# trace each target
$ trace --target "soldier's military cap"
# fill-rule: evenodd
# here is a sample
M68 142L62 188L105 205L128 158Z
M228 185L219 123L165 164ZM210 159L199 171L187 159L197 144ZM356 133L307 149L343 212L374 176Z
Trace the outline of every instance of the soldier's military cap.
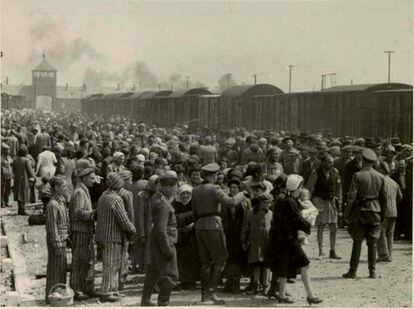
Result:
M344 145L346 146L342 147L341 151L347 152L348 151L353 151L354 149L355 148L351 145Z
M353 152L358 153L362 152L365 148L357 145L354 145L353 148Z
M178 179L176 173L172 171L167 171L167 172L159 177L159 182L160 180L161 185L175 185L178 181Z
M372 162L378 161L377 160L377 156L373 150L368 148L365 148L362 152L362 157L366 160Z
M220 168L218 164L214 163L212 163L202 166L201 170L204 172L213 173L218 172L218 171Z

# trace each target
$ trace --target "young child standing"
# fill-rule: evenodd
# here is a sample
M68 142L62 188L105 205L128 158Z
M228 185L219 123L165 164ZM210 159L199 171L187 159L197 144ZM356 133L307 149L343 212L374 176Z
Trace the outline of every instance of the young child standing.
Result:
M303 188L300 193L299 202L302 207L302 211L301 212L304 219L307 220L313 227L315 224L316 218L318 215L318 210L313 204L310 199L310 193L308 189ZM308 244L307 236L309 236L308 234L302 231L298 231L298 238L300 242L304 245Z
M241 240L244 248L248 254L248 265L253 268L253 278L252 290L249 290L251 294L257 294L261 293L266 294L269 287L269 279L270 273L269 269L265 267L264 262L273 214L270 208L272 204L273 197L269 193L264 193L253 198L252 203L253 208L248 212L244 220L241 236Z

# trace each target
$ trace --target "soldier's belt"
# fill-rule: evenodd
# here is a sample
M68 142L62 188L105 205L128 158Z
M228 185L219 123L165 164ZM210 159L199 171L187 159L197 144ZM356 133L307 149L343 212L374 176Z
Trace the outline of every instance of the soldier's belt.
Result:
M197 219L199 219L209 217L213 217L220 216L220 213L205 213L207 214L203 214L197 215Z

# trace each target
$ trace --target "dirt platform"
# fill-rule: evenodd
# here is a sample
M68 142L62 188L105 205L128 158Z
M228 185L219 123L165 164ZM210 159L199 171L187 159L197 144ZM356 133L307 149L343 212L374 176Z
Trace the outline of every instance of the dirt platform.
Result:
M309 237L310 244L304 247L311 260L310 272L313 290L316 295L324 300L320 307L412 307L412 245L407 242L399 241L395 243L392 263L383 263L377 264L378 279L368 279L367 252L366 246L364 244L361 256L361 262L358 272L358 278L354 280L342 278L342 274L348 270L352 242L346 230L340 230L338 234L337 247L337 252L343 260L316 260L317 252L316 232ZM23 305L40 306L45 306L44 299L45 278L36 279L36 274L46 274L47 254L45 236L45 226L29 226L27 222L28 217L16 216L14 208L3 213L2 218L7 228L7 235L11 244L25 258L26 270L31 282L28 299L33 298L25 303L23 294ZM122 293L123 297L121 301L117 303L102 304L95 298L82 303L77 303L78 306L139 306L142 289L143 275L129 275L126 286ZM256 296L220 294L226 301L226 306L238 307L271 306L277 305L274 301L270 301L262 296ZM188 291L173 292L171 299L171 306L189 306L200 300L200 290ZM288 290L296 301L291 307L307 306L304 288L298 275L296 283L288 285ZM100 287L102 263L97 263L96 268L96 287ZM325 243L328 247L329 239L328 231L325 235ZM26 233L26 243L22 244L22 233ZM247 285L247 280L243 280L243 285ZM70 249L67 254L70 262ZM326 253L330 250L327 246Z

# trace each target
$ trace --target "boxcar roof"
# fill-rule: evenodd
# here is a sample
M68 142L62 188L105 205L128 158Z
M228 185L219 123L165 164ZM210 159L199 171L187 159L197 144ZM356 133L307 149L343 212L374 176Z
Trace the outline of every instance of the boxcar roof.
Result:
M164 90L162 91L151 91L145 92L141 97L140 95L140 99L150 99L156 97L161 97L170 95L173 92L169 90Z
M241 85L232 87L226 90L222 93L222 96L227 97L248 97L264 95L274 95L283 93L283 91L277 87L273 85L267 84L258 84L256 85Z
M413 86L408 84L396 83L382 83L378 84L365 84L349 85L337 86L329 88L322 90L322 92L344 92L361 91L370 92L382 90L408 89L413 88Z
M176 98L186 96L204 95L208 94L212 94L210 91L204 88L195 88L191 89L188 89L176 91L170 94L169 97Z
M128 97L132 95L134 93L132 92L123 92L119 93L112 93L104 95L104 98L102 99L119 99Z
M103 96L103 94L99 93L94 93L96 94L91 94L81 99L85 100L88 100L99 97Z

